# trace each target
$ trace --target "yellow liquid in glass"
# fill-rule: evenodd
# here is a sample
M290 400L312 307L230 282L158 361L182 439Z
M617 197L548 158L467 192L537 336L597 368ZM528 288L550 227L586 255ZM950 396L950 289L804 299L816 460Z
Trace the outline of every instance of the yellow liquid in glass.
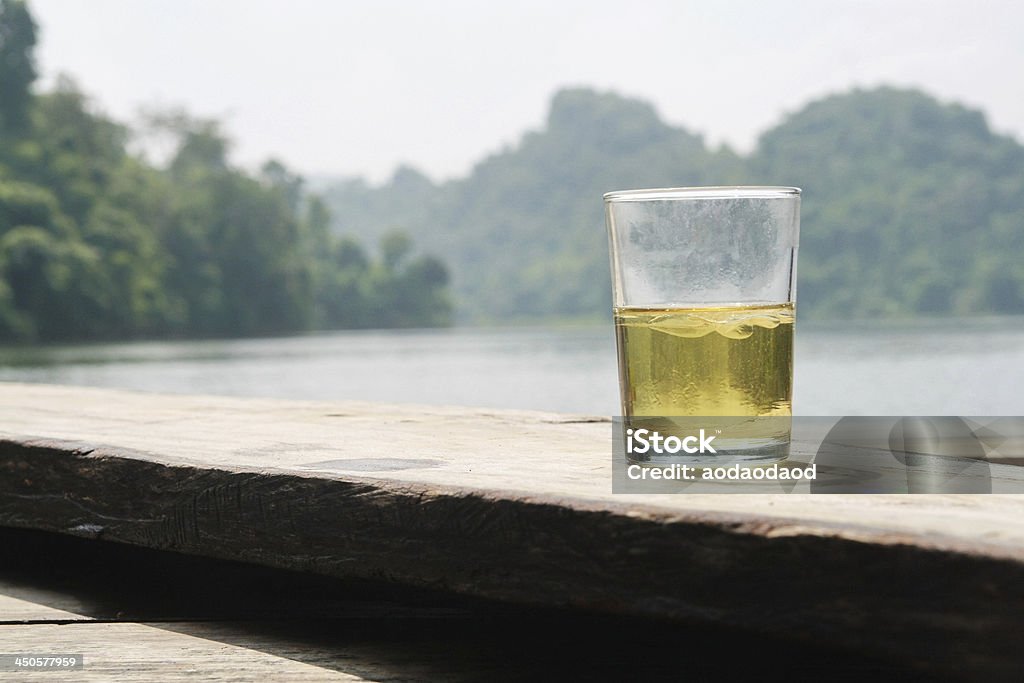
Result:
M702 429L716 437L716 455L643 456L635 460L657 462L725 462L726 457L738 462L764 462L781 460L788 456L791 426L794 308L792 304L687 308L617 308L615 314L623 411L626 427L645 428L682 439Z

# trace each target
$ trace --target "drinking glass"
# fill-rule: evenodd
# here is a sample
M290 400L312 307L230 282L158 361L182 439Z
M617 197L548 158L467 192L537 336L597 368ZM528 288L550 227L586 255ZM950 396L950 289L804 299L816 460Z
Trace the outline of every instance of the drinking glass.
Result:
M643 429L682 440L703 430L708 447L701 452L638 452L627 448L627 460L649 464L686 463L699 466L775 462L788 456L791 427L794 329L800 194L798 187L704 187L616 191L604 195L610 245L614 309L624 435Z

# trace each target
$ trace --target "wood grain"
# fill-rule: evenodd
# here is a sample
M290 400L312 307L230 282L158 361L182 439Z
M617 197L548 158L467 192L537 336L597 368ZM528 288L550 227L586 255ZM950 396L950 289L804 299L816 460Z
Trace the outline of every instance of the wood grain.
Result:
M30 596L36 599L27 599L29 591L19 591L18 596L4 594L0 594L0 624L12 624L45 621L67 621L86 620L87 618L76 613L46 605L46 597L35 593Z
M333 681L397 680L368 670L369 677L325 667L260 650L258 637L245 644L224 643L223 632L231 632L232 628L214 624L176 624L172 630L148 624L124 623L77 623L59 625L41 624L17 626L0 626L0 651L7 653L30 653L76 654L84 656L84 668L72 671L46 671L2 672L3 681L71 680L84 682L129 681L197 681L239 682L266 680L308 682Z
M1012 496L611 495L610 424L598 418L516 411L168 396L96 389L0 384L0 524L40 529L333 575L381 579L512 601L713 622L886 653L926 666L955 665L1002 676L1022 669L1014 641L1024 614L1024 498Z

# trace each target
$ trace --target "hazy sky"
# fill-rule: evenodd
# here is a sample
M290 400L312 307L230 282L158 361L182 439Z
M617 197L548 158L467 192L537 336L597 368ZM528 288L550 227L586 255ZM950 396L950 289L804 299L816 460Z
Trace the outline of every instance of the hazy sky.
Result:
M747 150L760 132L810 99L857 85L891 84L920 86L945 100L957 100L985 110L995 128L1024 140L1024 2L872 1L609 1L293 0L29 0L41 28L40 64L47 85L58 71L69 73L112 115L128 120L144 105L182 105L197 114L223 118L236 143L236 160L250 165L273 154L304 174L364 175L382 181L400 163L409 163L437 179L463 174L484 155L516 141L525 130L542 126L550 96L561 86L585 85L651 100L667 121Z

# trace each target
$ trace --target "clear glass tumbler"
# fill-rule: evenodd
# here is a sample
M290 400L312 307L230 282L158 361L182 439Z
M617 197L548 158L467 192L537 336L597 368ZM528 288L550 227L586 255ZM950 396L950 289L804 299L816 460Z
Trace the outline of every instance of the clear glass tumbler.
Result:
M682 440L703 430L705 447L695 452L627 449L627 459L639 463L709 465L776 462L788 456L790 442L797 253L799 232L800 189L787 187L708 187L616 191L604 196L609 235L624 434L643 429Z

